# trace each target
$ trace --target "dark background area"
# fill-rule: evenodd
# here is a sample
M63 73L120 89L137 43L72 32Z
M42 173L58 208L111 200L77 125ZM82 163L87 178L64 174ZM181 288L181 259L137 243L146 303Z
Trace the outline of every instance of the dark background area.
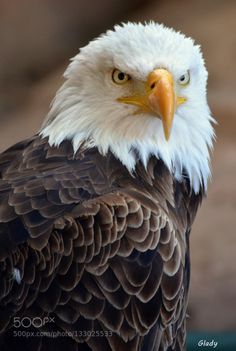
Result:
M72 56L78 52L79 47L84 45L95 36L122 21L143 21L154 20L175 28L196 39L201 45L209 72L209 82L208 93L210 106L217 121L217 140L213 157L213 178L209 188L209 194L198 214L191 236L192 273L189 310L189 328L193 330L216 331L236 331L236 266L235 262L236 250L236 183L235 179L236 163L236 101L235 97L236 73L235 67L236 55L236 2L232 0L198 0L169 0L165 1L143 0L93 0L58 0L31 0L0 0L0 150L1 151L17 141L30 136L38 130L49 108L50 102L62 81L62 74Z

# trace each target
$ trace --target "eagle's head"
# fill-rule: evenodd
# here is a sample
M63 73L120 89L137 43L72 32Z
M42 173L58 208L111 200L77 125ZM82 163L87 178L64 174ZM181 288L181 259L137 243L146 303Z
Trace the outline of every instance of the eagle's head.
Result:
M66 81L57 94L41 132L44 137L48 136L50 145L59 145L63 140L68 139L72 140L76 152L82 143L88 148L96 146L104 156L109 150L132 172L135 168L136 162L140 160L146 165L151 155L161 158L176 178L181 181L183 174L188 175L193 191L198 192L201 186L206 187L207 181L210 174L209 161L209 150L212 146L214 135L212 120L206 98L207 73L199 46L195 45L192 39L186 37L180 33L155 23L143 24L128 23L110 30L81 49L79 54L75 56L65 73Z

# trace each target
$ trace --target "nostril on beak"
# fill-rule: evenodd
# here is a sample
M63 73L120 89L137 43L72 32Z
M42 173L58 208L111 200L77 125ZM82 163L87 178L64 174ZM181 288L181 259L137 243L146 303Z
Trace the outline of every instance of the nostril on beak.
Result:
M153 82L150 87L152 91L155 87L156 85L156 82Z

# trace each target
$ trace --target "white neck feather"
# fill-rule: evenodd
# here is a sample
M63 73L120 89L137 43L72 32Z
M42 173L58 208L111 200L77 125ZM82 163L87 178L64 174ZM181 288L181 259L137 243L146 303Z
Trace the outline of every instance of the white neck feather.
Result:
M109 113L105 104L98 109L96 102L90 101L90 106L86 105L76 91L66 82L56 96L47 120L44 124L40 133L44 137L48 137L50 145L58 146L65 139L72 141L75 153L81 146L89 148L96 146L101 154L106 155L109 150L125 165L130 172L134 171L137 160L137 152L145 167L153 154L158 158L162 159L177 180L181 181L183 172L189 177L191 186L194 192L198 193L202 185L206 191L211 172L209 162L209 151L212 147L214 136L214 131L211 124L214 120L210 115L207 104L197 105L192 104L191 108L182 106L175 115L170 140L165 141L161 120L145 115L132 115L126 114L121 120L119 108ZM104 116L107 121L104 123Z

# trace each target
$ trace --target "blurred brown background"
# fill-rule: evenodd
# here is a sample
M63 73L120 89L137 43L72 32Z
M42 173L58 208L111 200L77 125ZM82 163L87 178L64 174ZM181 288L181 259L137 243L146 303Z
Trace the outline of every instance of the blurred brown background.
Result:
M217 331L236 330L236 199L236 182L235 178L236 164L236 104L235 93L236 71L235 67L236 55L236 2L232 0L177 0L148 0L111 0L57 0L20 0L0 0L0 43L1 47L0 66L0 151L19 140L31 135L37 131L49 108L50 102L62 81L61 77L70 57L76 54L79 48L92 38L116 23L129 20L136 21L153 20L164 23L193 37L202 47L209 72L209 101L213 114L217 120L217 141L213 158L213 180L209 187L209 195L198 214L191 237L192 273L189 313L190 314L189 327L194 330Z

